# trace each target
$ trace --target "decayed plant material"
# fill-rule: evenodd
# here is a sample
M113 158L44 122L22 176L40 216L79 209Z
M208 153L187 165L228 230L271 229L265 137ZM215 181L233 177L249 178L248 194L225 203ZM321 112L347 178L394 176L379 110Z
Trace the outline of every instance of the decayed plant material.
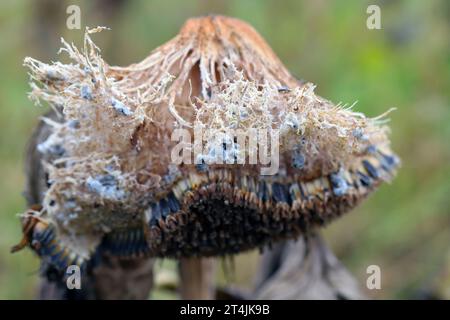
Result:
M88 259L96 249L127 257L145 254L164 256L226 254L263 246L277 239L295 237L327 222L353 207L383 181L391 178L399 162L389 149L387 129L379 118L370 119L348 107L336 105L316 95L312 84L300 82L293 78L260 36L248 25L238 20L222 17L206 17L189 20L175 38L155 50L143 62L125 67L111 67L103 59L89 35L103 28L87 30L82 51L63 41L62 52L68 54L73 63L46 64L31 58L24 59L32 80L30 97L36 102L47 101L61 116L58 122L43 119L53 128L53 134L37 147L45 156L49 187L44 199L36 229L26 231L26 236L39 254L60 266ZM279 135L279 170L275 176L261 176L259 170L261 164L236 163L246 146L233 141L224 142L222 134L237 129L249 132L254 129L264 129L271 135ZM195 163L173 164L171 152L178 142L172 139L173 131L181 128L192 132L198 127L216 130L207 140L205 152L200 154L202 169ZM235 162L218 164L214 161L219 157L230 157ZM221 152L211 153L212 145L224 145Z

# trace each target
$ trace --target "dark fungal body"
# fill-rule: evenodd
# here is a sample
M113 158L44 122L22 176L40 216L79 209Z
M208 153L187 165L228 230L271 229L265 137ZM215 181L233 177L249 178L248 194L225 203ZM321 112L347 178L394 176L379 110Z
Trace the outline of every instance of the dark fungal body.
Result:
M139 228L132 228L114 231L105 235L97 251L124 258L135 258L145 256L176 257L185 256L211 256L231 254L258 247L262 248L280 239L293 238L311 231L327 223L353 208L382 182L391 178L399 163L395 155L378 150L361 158L355 167L309 181L303 181L295 176L253 176L228 168L217 169L206 172L191 171L189 177L177 181L167 193L150 204L143 217L143 226ZM62 269L70 264L82 264L84 260L59 244L56 238L54 228L39 223L32 233L31 247L43 258L57 267Z
M307 233L315 228L327 223L353 208L383 181L389 179L398 163L395 156L383 154L379 150L376 154L365 157L358 166L350 170L342 170L338 173L305 182L294 176L255 177L225 168L211 171L207 173L191 173L190 177L175 184L173 191L148 208L145 218L150 253L159 256L188 256L195 255L210 256L236 253L256 247L263 247L278 239L291 238Z
M37 220L33 227L28 233L23 236L29 239L29 245L37 254L45 262L58 270L65 270L70 265L74 265L85 266L84 262L84 258L74 252L68 248L62 245L62 243L58 237L53 226L49 225L38 220ZM28 217L28 222L37 218L35 217Z

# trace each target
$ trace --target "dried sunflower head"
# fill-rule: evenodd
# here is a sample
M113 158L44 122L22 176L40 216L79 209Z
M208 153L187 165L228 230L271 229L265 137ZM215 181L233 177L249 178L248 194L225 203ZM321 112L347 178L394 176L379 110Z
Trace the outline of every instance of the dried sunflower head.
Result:
M100 51L91 40L90 34L102 28L87 30L82 51L63 41L63 50L74 62L46 64L30 58L24 59L32 80L31 99L48 101L61 115L59 122L47 120L52 129L51 136L37 147L45 156L49 183L36 226L25 230L36 252L60 266L88 259L97 250L125 257L144 255L166 256L221 255L264 246L275 240L296 237L328 222L354 207L383 181L391 179L400 161L389 149L388 129L379 118L372 119L317 96L311 83L303 83L292 77L270 48L252 27L238 20L219 16L189 19L174 39L157 48L142 62L125 67L111 67L100 57ZM273 158L264 163L259 148L272 151ZM187 134L189 139L183 140L175 132Z

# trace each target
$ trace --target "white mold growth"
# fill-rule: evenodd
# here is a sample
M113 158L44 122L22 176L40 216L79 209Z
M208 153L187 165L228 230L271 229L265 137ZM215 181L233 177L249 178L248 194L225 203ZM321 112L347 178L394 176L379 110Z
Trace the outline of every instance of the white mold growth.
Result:
M220 17L208 17L189 20L176 37L155 50L144 61L125 67L110 66L102 58L90 35L105 28L87 29L82 50L62 40L63 46L60 52L68 55L72 63L65 64L58 62L47 64L28 57L23 63L29 70L31 85L30 98L37 104L44 100L62 115L63 123L51 123L52 134L38 146L39 151L51 156L44 166L51 182L43 203L43 217L55 225L61 238L77 252L85 253L92 251L105 233L115 229L138 225L153 196L170 191L176 181L195 167L173 165L170 157L173 144L171 134L176 127L193 131L196 126L215 132L208 139L202 155L195 159L200 165L221 161L232 164L243 162L240 155L247 147L226 134L231 130L264 130L270 135L280 135L281 174L291 170L311 178L324 176L350 166L368 151L369 146L388 146L387 129L379 118L371 119L344 106L336 105L315 94L313 83L301 83L294 79L265 42L250 26L236 19ZM337 174L334 192L345 194L346 186Z

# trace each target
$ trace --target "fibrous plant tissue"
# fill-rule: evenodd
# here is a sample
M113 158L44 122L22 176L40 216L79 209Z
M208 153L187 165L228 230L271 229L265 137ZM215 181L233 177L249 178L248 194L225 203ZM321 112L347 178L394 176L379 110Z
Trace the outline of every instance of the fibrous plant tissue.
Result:
M37 149L45 155L45 168L50 186L45 194L41 218L55 225L60 237L79 254L88 256L105 233L117 228L141 225L144 212L150 201L181 175L182 168L171 165L170 151L175 142L170 139L173 129L202 127L225 133L231 129L262 129L280 134L280 161L300 170L305 178L337 172L342 167L348 167L356 156L370 151L370 146L388 144L387 131L380 118L370 119L346 106L335 105L314 93L315 86L309 83L284 88L273 76L252 77L234 60L219 57L216 52L211 52L212 65L219 70L207 70L200 65L201 85L191 83L187 78L195 66L190 62L187 49L156 51L140 64L123 67L111 67L100 57L100 50L92 41L90 35L105 29L101 27L85 31L83 51L62 40L63 46L60 52L68 55L72 62L67 64L56 62L48 64L26 57L24 64L30 69L31 89L30 98L37 104L45 100L59 115L58 120L43 119L52 129L52 134ZM145 72L149 68L159 68L156 77ZM176 62L180 70L176 75L171 72ZM233 151L235 156L243 146L235 145ZM186 96L185 87L189 88L187 98L179 98L180 92ZM216 154L207 153L201 156L215 158ZM208 143L215 144L214 138L221 135L213 135Z

